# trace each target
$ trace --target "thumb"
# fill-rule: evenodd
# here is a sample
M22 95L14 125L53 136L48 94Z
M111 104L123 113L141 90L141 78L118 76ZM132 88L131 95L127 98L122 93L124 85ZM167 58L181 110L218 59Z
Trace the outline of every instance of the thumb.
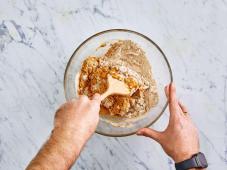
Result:
M100 94L96 93L92 96L92 100L96 100L101 101L101 97Z
M100 105L101 101L101 97L100 94L96 93L97 94L93 95L91 100L92 102L98 104L96 105Z
M159 132L155 130L148 128L143 128L139 130L138 129L137 134L138 136L142 136L149 137L153 139L158 142L160 142L161 136L162 134Z

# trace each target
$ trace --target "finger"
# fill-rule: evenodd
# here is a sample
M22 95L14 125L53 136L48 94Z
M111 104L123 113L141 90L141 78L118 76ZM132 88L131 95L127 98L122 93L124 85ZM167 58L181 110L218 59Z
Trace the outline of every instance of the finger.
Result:
M181 103L183 102L178 101L178 103L183 113L186 114L184 113L188 114L188 110L186 106L183 104Z
M88 96L84 95L79 95L79 100L88 100Z
M179 108L178 101L176 95L176 89L174 84L172 82L169 87L169 105L170 117L170 121L171 121L173 120L171 119L176 120L177 116L178 118L179 112Z
M150 137L151 138L158 142L160 142L161 138L161 133L155 130L148 128L143 128L139 130L138 129L137 135L140 136Z
M94 96L93 95L90 103L91 105L95 105L96 107L100 108L101 98L100 94L97 94L97 92Z
M81 105L85 105L89 103L89 99L88 96L84 95L80 95L78 100L78 104Z
M73 98L73 100L72 98L70 102L73 103L75 103L79 100L75 98Z
M177 106L178 102L177 104L176 91L176 89L174 84L172 82L169 86L169 88L168 93L169 91L170 105L171 103L174 107Z
M100 101L101 103L101 98L100 94L96 93L96 94L92 96L92 100Z
M89 111L96 113L94 114L99 114L100 108L100 103L96 102L98 101L92 100L91 101L87 106L86 106L88 110L91 110Z
M167 98L169 99L169 85L165 86L165 93Z

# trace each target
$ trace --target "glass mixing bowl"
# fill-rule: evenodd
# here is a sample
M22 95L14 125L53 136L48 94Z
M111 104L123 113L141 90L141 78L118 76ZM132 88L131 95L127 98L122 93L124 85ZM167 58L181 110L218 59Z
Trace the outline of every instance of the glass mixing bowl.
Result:
M64 80L64 85L66 100L70 100L77 97L77 83L76 75L80 70L83 60L87 57L91 55L99 56L103 54L107 51L107 46L105 47L99 48L101 44L106 43L110 43L117 40L131 40L139 45L145 52L148 60L151 65L154 78L156 80L159 98L159 101L157 105L149 110L146 114L138 119L128 119L105 117L100 114L100 120L95 132L103 135L116 137L125 136L131 135L136 133L138 129L152 125L163 113L168 104L167 99L164 93L164 87L171 82L173 78L171 69L168 61L165 55L158 45L149 38L142 34L134 31L122 29L112 29L110 30L102 31L92 36L87 39L75 50L68 63L65 71Z

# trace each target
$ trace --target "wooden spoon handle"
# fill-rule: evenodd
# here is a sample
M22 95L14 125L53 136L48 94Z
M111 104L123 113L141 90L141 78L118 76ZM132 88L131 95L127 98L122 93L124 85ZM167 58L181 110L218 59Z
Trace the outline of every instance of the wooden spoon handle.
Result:
M105 99L105 98L111 94L112 93L108 90L102 94L101 97L101 101Z

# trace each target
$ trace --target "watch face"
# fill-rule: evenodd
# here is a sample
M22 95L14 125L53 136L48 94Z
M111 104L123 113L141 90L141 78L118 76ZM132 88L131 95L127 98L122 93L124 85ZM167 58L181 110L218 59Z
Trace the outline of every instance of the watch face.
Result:
M198 153L196 157L197 157L196 162L197 160L198 165L202 167L202 168L206 168L208 165L207 161L206 160L205 155L202 153Z

